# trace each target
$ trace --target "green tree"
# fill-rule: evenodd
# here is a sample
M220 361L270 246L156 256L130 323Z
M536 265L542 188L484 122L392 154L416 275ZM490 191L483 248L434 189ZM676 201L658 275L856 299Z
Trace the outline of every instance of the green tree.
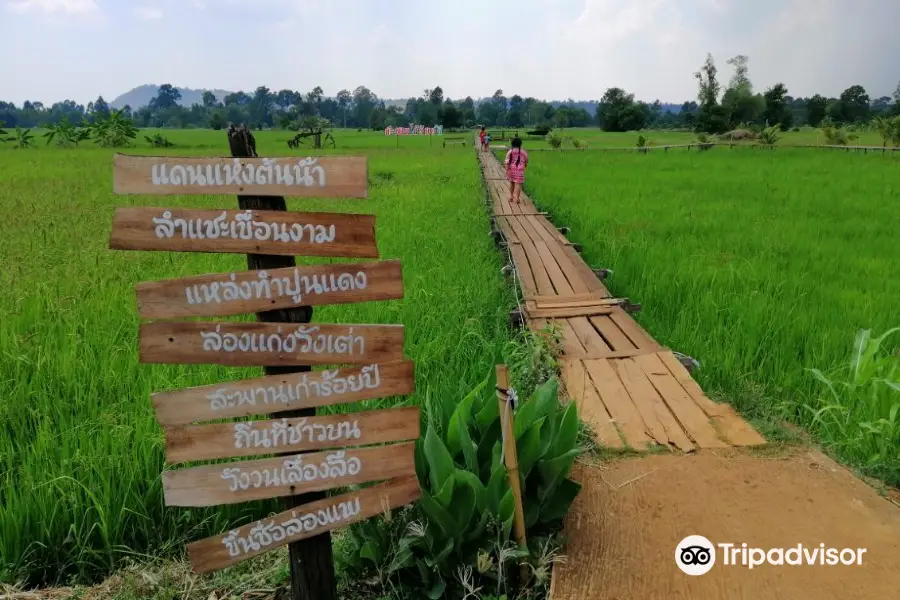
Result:
M807 100L806 105L807 123L813 127L818 127L824 119L826 115L826 111L828 102L827 99L819 94L816 94Z
M182 99L182 94L178 89L167 83L160 86L160 87L155 98L151 100L150 106L155 109L162 110L166 110L174 107L178 105L178 101Z
M359 127L372 126L371 115L378 103L378 97L370 90L365 86L358 86L353 92L353 108L352 113L354 124Z
M103 98L102 96L99 96L97 100L93 104L93 109L92 113L96 116L101 118L105 118L109 116L110 112L110 108L107 102Z
M203 92L202 97L202 106L206 108L212 108L218 105L218 101L214 93L208 90Z
M346 129L347 122L346 113L347 113L347 109L350 105L352 101L352 96L348 90L342 89L337 93L336 97L339 108L341 109L343 121L343 125Z
M780 124L785 131L793 126L793 113L787 100L788 95L788 91L786 87L783 83L778 83L764 92L765 108L762 116L766 121L767 127Z
M839 98L839 107L840 121L853 123L867 120L870 112L870 98L865 89L860 85L853 85L842 92Z
M461 127L463 123L462 120L463 119L462 112L457 108L453 102L448 99L444 103L441 112L441 124L448 129Z
M603 130L613 132L636 131L646 127L650 119L652 108L643 102L635 102L633 94L629 94L620 88L609 88L599 102L596 115L598 123Z
M698 82L698 92L699 108L695 116L695 130L714 134L728 131L730 123L728 111L718 103L718 99L720 88L717 78L717 70L712 55L708 54L700 70L694 74Z

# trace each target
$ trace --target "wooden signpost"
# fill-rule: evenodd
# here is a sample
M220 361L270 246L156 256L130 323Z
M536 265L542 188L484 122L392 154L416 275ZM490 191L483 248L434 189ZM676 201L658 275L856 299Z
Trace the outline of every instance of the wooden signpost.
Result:
M420 410L411 407L316 416L316 408L413 393L414 363L403 358L403 325L311 324L312 306L403 298L402 272L399 260L296 267L294 255L378 258L374 215L287 212L284 196L362 198L368 195L366 157L259 158L249 129L231 127L228 131L231 158L114 156L114 191L118 194L238 194L239 210L128 207L116 209L110 240L112 250L246 253L249 270L136 284L137 310L142 319L225 317L255 312L258 322L156 320L140 324L140 362L265 367L265 376L152 394L156 418L165 431L167 464L226 459L248 458L163 472L164 499L168 506L209 506L284 497L287 511L187 546L194 571L205 574L288 544L294 600L337 600L329 532L417 500L420 494L414 463L414 442L420 435ZM264 414L271 417L257 421L202 422ZM326 490L350 488L342 495L327 497ZM311 365L328 365L326 370L311 372Z

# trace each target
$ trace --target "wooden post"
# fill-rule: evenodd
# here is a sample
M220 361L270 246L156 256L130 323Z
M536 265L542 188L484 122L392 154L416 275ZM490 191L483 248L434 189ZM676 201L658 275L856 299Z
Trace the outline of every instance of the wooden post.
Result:
M508 394L508 370L506 365L496 365L496 380L498 401L501 420L504 460L509 483L514 499L514 534L519 545L523 549L527 547L525 525L516 446L513 409L510 405Z
M291 584L291 593L293 600L337 600L337 584L334 570L330 531L289 545ZM231 155L238 158L257 157L254 137L245 124L238 128L233 125L227 131ZM312 306L303 306L295 308L257 313L257 320L263 322L309 323L312 318ZM284 197L268 196L238 196L239 208L243 210L287 211ZM295 257L289 256L247 254L248 270L267 270L295 266ZM324 499L326 492L315 492L285 498L285 505L287 509ZM264 367L266 375L275 375L312 370L308 365L287 367ZM280 417L306 417L315 415L315 408L279 413Z

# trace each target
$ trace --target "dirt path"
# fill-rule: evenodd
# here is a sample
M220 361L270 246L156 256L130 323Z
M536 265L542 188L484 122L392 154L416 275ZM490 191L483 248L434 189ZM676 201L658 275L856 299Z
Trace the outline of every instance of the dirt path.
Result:
M900 597L900 510L850 473L819 452L801 448L777 459L749 455L746 450L706 451L687 456L653 456L615 461L600 468L581 466L577 477L585 485L566 521L568 565L558 565L554 575L552 600L606 600L690 598L696 600L774 600L781 599L850 600ZM714 543L731 543L766 549L792 546L850 548L866 548L861 566L764 566L753 568L723 565L720 550L713 568L703 576L687 576L678 569L674 560L676 546L686 535L702 535Z
M574 475L584 486L565 522L567 564L553 570L552 600L647 600L679 598L702 600L800 599L833 600L900 597L900 509L821 453L798 447L779 456L749 448L765 441L727 405L711 402L668 349L661 347L623 311L626 304L614 299L569 243L523 193L522 204L509 204L502 168L492 155L478 153L495 225L512 258L523 299L523 319L535 331L552 322L561 328L564 339L561 374L564 391L578 403L580 416L591 425L600 445L641 450L664 447L671 452L595 465L579 465ZM727 543L765 549L804 546L811 552L820 548L866 548L859 566L796 565L747 567L725 565L721 548L711 571L698 577L685 574L676 566L676 547L687 535L703 535L714 544Z

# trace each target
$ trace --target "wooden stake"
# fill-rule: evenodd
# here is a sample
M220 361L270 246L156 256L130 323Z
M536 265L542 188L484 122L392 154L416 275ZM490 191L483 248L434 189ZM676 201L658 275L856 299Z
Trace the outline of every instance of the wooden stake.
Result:
M508 392L508 370L506 365L496 365L497 394L501 419L504 459L509 483L514 499L514 534L519 545L523 549L527 548L525 524L517 456L513 411L509 401Z
M291 577L291 595L294 600L337 600L337 584L334 569L330 531L319 535L289 544L289 557ZM232 125L227 132L232 157L242 158L257 157L254 137L246 126L236 127ZM302 306L294 308L257 313L257 320L263 322L309 323L312 317L312 306ZM239 208L243 210L264 210L287 211L284 197L266 196L238 196ZM268 270L295 266L294 256L284 256L247 254L248 270ZM297 506L326 499L326 492L313 492L285 498L285 507L289 510ZM264 367L266 375L278 375L312 370L310 366ZM306 417L315 415L315 408L280 413L280 417Z

